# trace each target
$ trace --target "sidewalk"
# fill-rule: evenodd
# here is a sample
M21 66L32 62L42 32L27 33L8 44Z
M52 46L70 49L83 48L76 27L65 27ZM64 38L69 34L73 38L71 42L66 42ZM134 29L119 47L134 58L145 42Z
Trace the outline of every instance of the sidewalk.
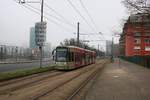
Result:
M86 100L150 100L150 69L144 68L146 67L139 66L135 64L131 63L121 60L121 62L120 64L118 58L114 63L108 64L106 66L102 72L102 73L99 74L93 85L89 91L86 96Z

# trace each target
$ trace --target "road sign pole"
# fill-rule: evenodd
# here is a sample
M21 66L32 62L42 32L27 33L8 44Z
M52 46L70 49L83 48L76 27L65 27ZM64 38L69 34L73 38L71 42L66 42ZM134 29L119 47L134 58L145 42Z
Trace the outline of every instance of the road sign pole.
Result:
M36 27L35 28L37 27L37 33L36 33L37 36L36 36L36 39L35 40L36 42L39 42L40 39L41 43L36 43L39 46L39 50L40 50L40 67L42 67L42 47L45 41L45 37L41 39L42 36L44 36L46 34L46 31L43 30L43 29L46 29L45 27L47 26L44 27L42 27L42 24L45 24L43 23L43 6L44 6L44 0L41 0L41 23L37 23L37 26L35 25ZM34 1L32 2L32 1L19 0L19 3L24 4L24 3L39 3L39 2L35 2ZM38 28L41 28L41 29L38 29ZM42 30L42 32L39 31ZM42 39L43 41L41 41ZM43 34L42 33L43 32ZM40 25L39 24L40 24ZM38 26L39 25L39 26ZM42 28L41 27L42 27ZM44 31L44 32L43 31ZM38 38L38 39L37 39Z
M42 46L39 46L40 54L40 68L42 68Z
M40 52L40 69L42 66L42 46L39 46ZM41 22L43 22L43 8L44 0L42 0L41 5Z
M42 60L43 56L42 55L42 48L44 44L44 43L46 40L46 22L37 22L35 25L35 32L36 36L35 39L36 43L39 47L40 57L40 67L42 67Z

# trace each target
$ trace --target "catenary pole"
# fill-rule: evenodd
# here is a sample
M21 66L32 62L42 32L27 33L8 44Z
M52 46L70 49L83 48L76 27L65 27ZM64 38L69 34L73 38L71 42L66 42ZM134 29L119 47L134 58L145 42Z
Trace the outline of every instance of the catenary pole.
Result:
M113 48L114 50L113 46L114 46L113 40L114 42L114 38L112 36L112 40L111 51L111 62L115 61L114 60L114 57L113 59L114 54L112 53L114 53Z
M100 56L99 52L100 54L99 49L99 43L98 45L98 59Z
M40 52L40 69L42 66L42 46L43 45L39 46ZM44 0L42 0L41 5L41 22L43 22L43 8Z
M79 46L79 25L80 23L78 21L77 26L77 46Z
M42 48L43 44L41 44L43 43L39 44L40 56L40 69L42 66ZM41 24L43 21L43 12L44 0L41 0L40 4L41 2ZM40 2L36 2L28 1L26 2L25 0L21 1L23 0L19 0L19 3L23 4L26 3L38 3Z

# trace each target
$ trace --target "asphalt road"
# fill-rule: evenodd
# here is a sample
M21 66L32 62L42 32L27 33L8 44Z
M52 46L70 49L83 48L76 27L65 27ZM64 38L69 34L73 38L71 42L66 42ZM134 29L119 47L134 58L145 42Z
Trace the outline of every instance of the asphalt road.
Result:
M24 69L34 68L38 68L40 66L40 62L34 62L30 63L24 63L10 64L0 64L0 72L5 72L17 70ZM45 61L43 62L42 63L43 68L44 67L49 65L53 62L51 61Z

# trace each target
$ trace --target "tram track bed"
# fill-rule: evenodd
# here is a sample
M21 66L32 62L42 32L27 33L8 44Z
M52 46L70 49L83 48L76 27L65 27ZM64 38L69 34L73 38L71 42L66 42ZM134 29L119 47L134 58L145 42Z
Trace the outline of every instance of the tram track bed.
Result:
M8 72L0 72L0 85L1 83L1 82L5 81L19 78L29 76L36 74L47 72L53 70L54 70L54 66L50 66L48 67L34 68L26 69L22 69Z
M60 71L62 72L58 71L52 73L50 72L48 76L48 73L43 76L42 75L33 77L25 80L23 81L16 82L16 84L14 83L4 85L4 86L2 85L0 89L0 100L66 100L80 87L83 82L87 80L89 76L96 72L97 70L101 69L106 61L107 60L102 60L100 61L99 61L95 64L72 71L68 72ZM55 73L59 73L58 75Z
M9 82L3 83L5 84L0 84L1 88L0 89L0 96L2 94L6 94L16 90L22 89L33 85L36 84L37 84L43 81L52 77L54 77L62 74L65 72L51 71L48 73L49 72L34 75L27 77L22 78Z

